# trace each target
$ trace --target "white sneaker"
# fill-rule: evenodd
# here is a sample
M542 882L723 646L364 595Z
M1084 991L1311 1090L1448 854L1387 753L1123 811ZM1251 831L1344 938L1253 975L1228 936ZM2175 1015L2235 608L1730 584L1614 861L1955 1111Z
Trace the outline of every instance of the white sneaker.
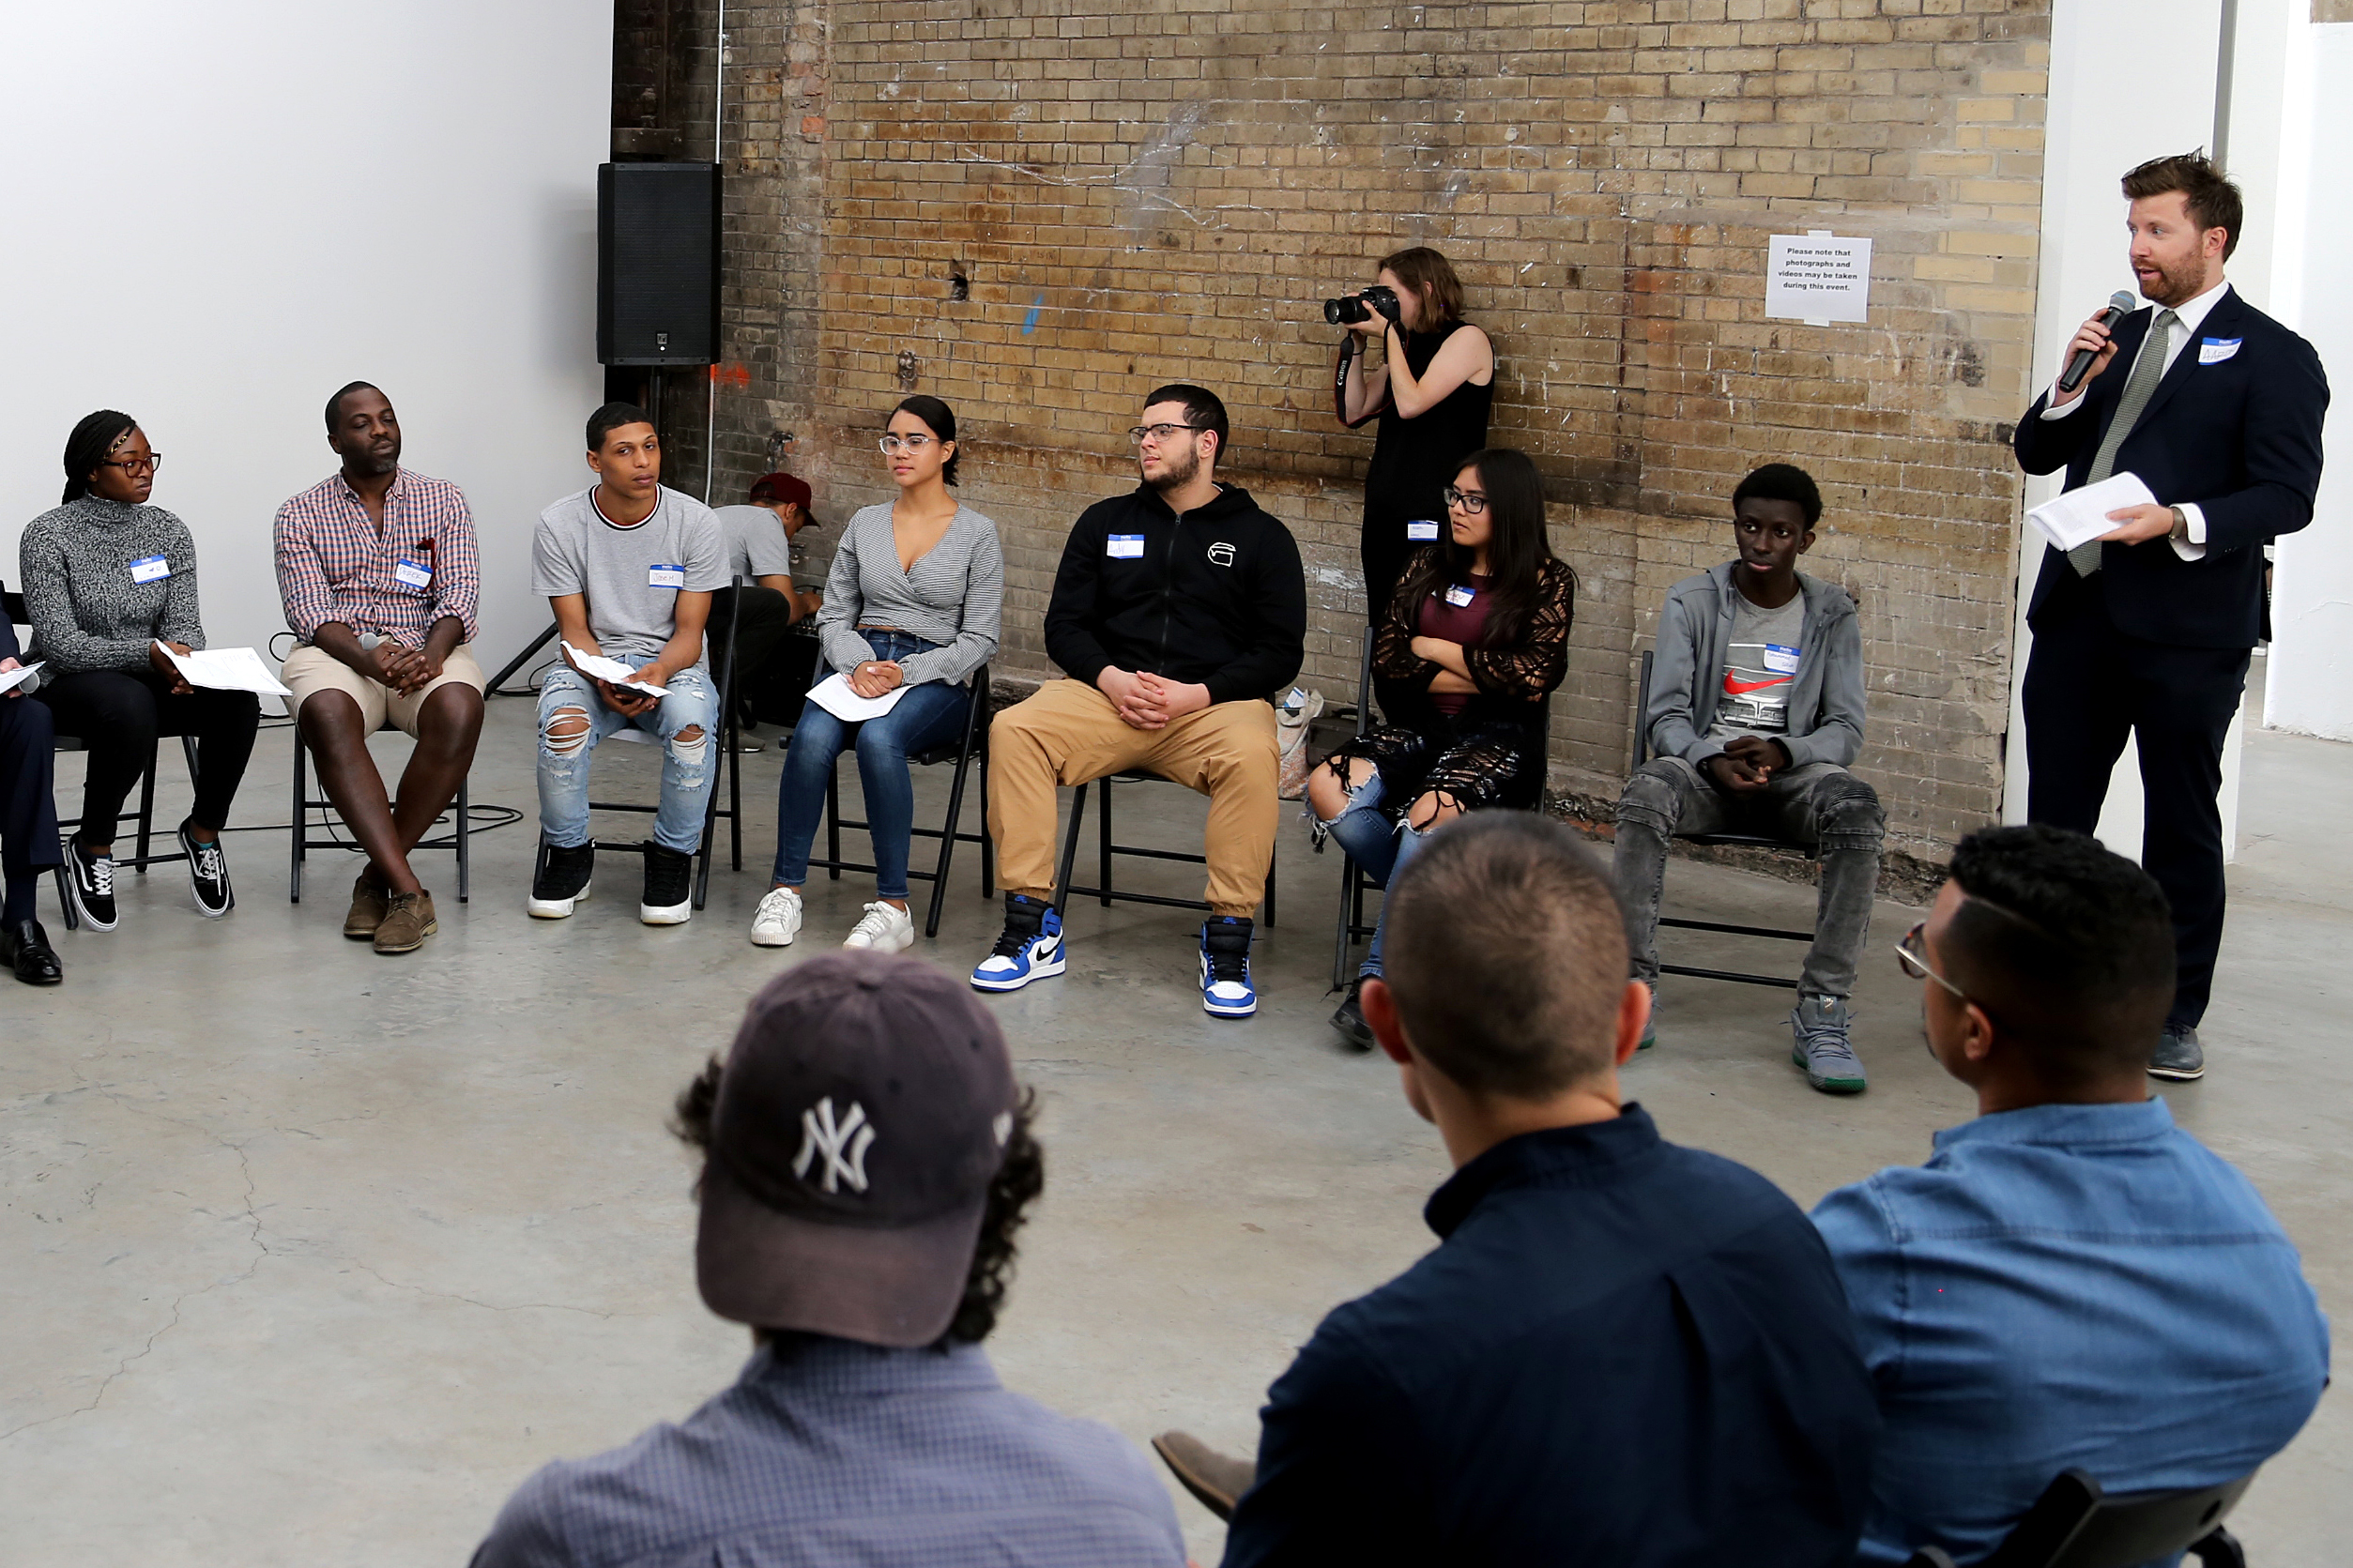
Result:
M789 888L772 888L760 901L751 929L751 942L763 947L784 947L791 945L802 924L802 898L799 891Z
M901 951L911 946L915 938L910 911L898 908L886 902L879 900L864 906L865 914L842 943L845 949L867 949L886 952Z

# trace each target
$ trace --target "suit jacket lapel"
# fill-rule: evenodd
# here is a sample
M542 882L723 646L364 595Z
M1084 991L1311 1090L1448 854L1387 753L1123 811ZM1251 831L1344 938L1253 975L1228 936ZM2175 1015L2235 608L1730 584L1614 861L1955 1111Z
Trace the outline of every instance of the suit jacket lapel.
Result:
M2237 327L2241 313L2239 299L2234 287L2213 307L2199 328L2190 338L2145 407L2132 434L2151 427L2157 415L2199 369L2198 340L2207 336L2226 335L2226 329Z

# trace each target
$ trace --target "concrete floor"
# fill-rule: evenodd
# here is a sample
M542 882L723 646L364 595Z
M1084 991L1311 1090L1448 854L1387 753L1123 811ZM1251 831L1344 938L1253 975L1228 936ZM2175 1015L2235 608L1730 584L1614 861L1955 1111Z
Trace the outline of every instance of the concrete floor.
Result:
M533 840L527 821L479 840L475 902L460 906L446 860L430 865L443 932L420 957L388 961L336 935L354 860L329 852L301 906L286 904L282 831L233 839L241 906L224 922L196 918L176 866L128 884L119 931L69 935L45 908L69 970L61 989L0 991L0 1559L13 1568L100 1562L378 1565L463 1561L512 1485L550 1456L596 1451L692 1407L732 1378L747 1340L699 1307L691 1274L690 1166L662 1127L672 1094L731 1033L745 997L775 968L823 949L857 918L860 884L816 882L802 944L779 956L743 940L772 842L773 751L745 758L747 870L715 875L710 909L682 930L639 926L634 867L613 865L573 921L534 923L522 911ZM1336 866L1288 824L1281 845L1286 919L1261 948L1261 1014L1238 1025L1201 1014L1184 915L1135 906L1071 911L1071 973L995 1003L1045 1110L1049 1179L994 1354L1009 1384L1142 1439L1172 1424L1245 1449L1263 1390L1327 1307L1386 1278L1430 1244L1418 1209L1447 1169L1435 1136L1401 1104L1386 1061L1342 1049L1323 1025ZM2209 1080L2167 1091L2177 1116L2264 1189L2338 1322L2353 1308L2343 941L2353 933L2353 849L2313 802L2345 799L2353 750L2262 734L2248 743L2247 835L2208 1039ZM1628 1077L1671 1136L1751 1163L1804 1203L1884 1164L1924 1159L1931 1132L1971 1112L1918 1044L1916 997L1885 950L1913 916L1884 906L1856 1005L1872 1092L1838 1102L1811 1094L1789 1064L1780 993L1671 980L1660 1044ZM2338 1395L2257 1484L2232 1522L2266 1568L2343 1562L2353 1420ZM1738 920L1803 921L1810 892L1721 870L1676 864L1670 904ZM475 777L476 802L532 808L527 706L497 701ZM966 858L932 959L962 973L996 930ZM1123 830L1177 847L1198 839L1199 805L1156 785L1126 796ZM238 813L243 823L283 823L288 735L267 732ZM598 764L603 797L652 798L652 754L617 745ZM1214 1564L1221 1532L1201 1509L1178 1501L1196 1558ZM1141 867L1139 880L1190 894L1192 869ZM922 782L927 821L945 794L938 770Z

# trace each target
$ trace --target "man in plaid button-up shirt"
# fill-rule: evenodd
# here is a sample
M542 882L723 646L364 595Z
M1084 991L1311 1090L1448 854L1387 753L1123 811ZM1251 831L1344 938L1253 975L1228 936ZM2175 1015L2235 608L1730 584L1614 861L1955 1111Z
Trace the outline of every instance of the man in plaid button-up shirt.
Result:
M343 930L347 937L372 940L379 953L413 952L436 928L432 903L406 857L449 806L470 766L482 718L484 677L470 651L479 601L478 552L471 514L457 486L401 468L400 427L388 399L371 384L352 383L329 400L326 412L329 444L343 461L340 472L281 507L274 528L276 565L289 625L300 642L281 673L304 742L311 747L327 794L369 856ZM367 738L390 723L418 741L393 804L368 752Z

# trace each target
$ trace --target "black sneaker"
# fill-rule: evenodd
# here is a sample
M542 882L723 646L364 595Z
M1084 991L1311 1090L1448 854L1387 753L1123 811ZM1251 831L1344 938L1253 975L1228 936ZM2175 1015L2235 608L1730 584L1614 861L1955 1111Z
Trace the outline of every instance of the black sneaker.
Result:
M1330 1019L1332 1027L1353 1046L1360 1050L1370 1050L1377 1042L1362 1013L1360 997L1365 976L1359 975L1349 982L1345 997Z
M531 918L556 921L570 917L576 903L589 897L595 855L593 843L572 848L542 844L541 862L536 872L527 909Z
M649 841L645 846L645 881L640 911L641 922L650 925L673 925L687 922L693 916L692 897L693 856Z
M2205 1070L2202 1047L2195 1028L2192 1026L2169 1024L2165 1028L2147 1070L2150 1075L2171 1081L2194 1081L2203 1077Z
M78 839L69 839L66 845L67 887L80 922L96 931L111 931L116 928L118 918L114 884L116 864L111 855L93 856Z
M224 849L217 837L212 843L200 844L191 837L189 823L183 821L176 833L187 860L192 897L198 912L208 920L224 917L236 904L225 862Z

